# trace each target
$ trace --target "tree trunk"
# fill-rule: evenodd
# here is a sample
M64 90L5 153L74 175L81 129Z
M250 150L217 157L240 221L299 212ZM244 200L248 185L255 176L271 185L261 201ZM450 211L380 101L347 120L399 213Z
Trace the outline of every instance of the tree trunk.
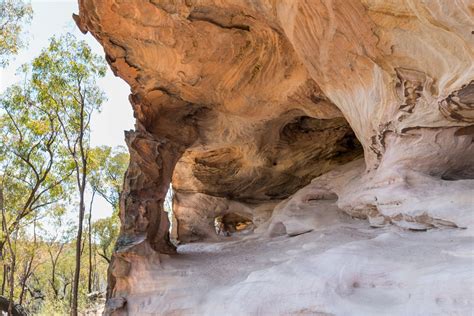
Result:
M57 299L58 295L58 291L56 287L55 282L56 265L54 264L52 267L52 273L51 284L54 294L54 298Z
M100 276L97 270L97 257L96 252L97 254L97 249L94 245L93 258L94 266L96 267L94 271L94 286L96 290L99 290L100 288L99 286Z
M54 242L53 242L48 250L50 257L52 269L51 270L51 278L50 282L54 293L54 298L57 299L59 295L59 290L57 286L56 285L56 270L59 257L65 245L65 243L61 243L60 242L58 251L53 257L52 248L54 246ZM66 296L64 293L63 298Z
M88 232L89 252L89 261L88 282L88 293L92 292L92 243L91 233L92 235L91 221L92 207L96 191L94 189L93 191L89 208L88 228Z
M14 274L16 267L16 256L12 245L9 237L7 237L9 250L10 250L11 261L10 268L9 284L10 288L9 299L8 315L13 315L14 303L14 293L15 285Z
M28 279L31 272L32 263L33 259L33 256L31 256L31 257L25 268L22 279L21 280L21 289L19 298L18 302L20 306L21 305L23 304L24 295L26 290L26 283Z
M71 316L78 316L78 302L79 286L81 263L81 256L83 225L84 214L85 212L84 201L85 181L83 181L80 190L79 220L78 227L76 243L76 252L75 267L73 285L72 301ZM83 174L81 178L85 179L85 174Z
M79 216L78 228L76 244L76 264L74 274L72 299L71 316L78 316L78 303L79 285L81 262L81 251L82 241L83 223L85 211L85 200L84 198L87 181L87 149L85 148L84 139L86 129L85 124L85 120L87 115L85 109L85 105L83 97L80 91L80 81L79 84L79 93L81 97L80 123L78 138L80 165L78 159L77 152L75 151L71 154L75 157L77 182L80 195Z
M9 294L8 315L13 315L13 311L14 307L13 305L14 287L14 282L15 260L16 260L14 251L11 242L10 235L7 228L5 211L4 206L3 186L0 186L0 209L2 217L2 228L5 234L6 238L6 244L8 245L8 249L10 253L10 263L9 285L10 289Z
M7 277L7 268L6 268L4 255L3 246L0 249L0 253L3 263L3 274L1 291L1 295L4 296L5 290L5 285ZM4 204L3 187L4 186L0 185L0 211L3 215L4 209ZM3 216L2 219L2 231L4 236L6 233L6 224L3 220Z
M4 296L5 289L5 285L7 276L7 272L5 264L3 264L3 274L1 290L1 296Z
M26 284L29 278L32 273L32 268L35 255L36 245L37 245L36 230L36 216L33 223L33 245L34 247L29 260L25 269L22 280L20 296L19 297L19 304L22 305L25 292L26 292Z

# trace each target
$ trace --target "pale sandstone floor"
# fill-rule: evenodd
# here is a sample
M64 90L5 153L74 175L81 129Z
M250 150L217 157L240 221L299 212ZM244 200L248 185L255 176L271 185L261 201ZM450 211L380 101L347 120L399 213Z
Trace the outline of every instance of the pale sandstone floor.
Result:
M299 216L293 216L293 223L304 218L304 225L312 224L313 231L292 237L287 235L271 238L264 234L255 234L242 239L216 243L194 243L182 245L178 248L179 255L162 258L161 265L144 264L131 270L131 280L136 290L127 297L127 311L134 315L362 315L472 315L474 304L474 245L472 235L469 230L455 229L435 229L424 232L407 231L393 226L382 228L371 228L367 221L353 219L336 209L334 200L304 202L298 206Z

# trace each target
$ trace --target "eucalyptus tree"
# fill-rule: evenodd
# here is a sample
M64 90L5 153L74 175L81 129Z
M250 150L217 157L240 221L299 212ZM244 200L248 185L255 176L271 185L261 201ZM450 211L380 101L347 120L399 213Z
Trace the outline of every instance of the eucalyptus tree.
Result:
M114 148L106 146L92 148L90 156L89 181L92 193L88 219L89 264L88 283L88 291L92 292L92 281L93 267L92 262L93 246L92 238L94 234L98 245L97 254L110 263L111 252L118 234L118 216L119 202L125 173L129 160L129 155L127 151L122 145ZM109 217L98 220L93 226L91 221L92 209L92 201L96 194L100 196L112 206L113 210L113 214Z
M19 49L25 46L26 42L21 35L24 33L24 26L31 21L32 15L32 10L31 5L20 0L0 0L0 67L4 67L8 64L8 60L11 55L17 54Z
M48 260L49 261L47 273L49 274L49 279L44 279L44 283L48 284L51 290L50 292L52 295L48 298L54 301L58 300L64 300L67 296L64 290L61 293L61 288L64 289L70 283L72 283L72 279L68 280L64 275L60 276L60 260L67 260L66 255L61 258L66 249L74 237L75 225L71 221L64 218L62 212L56 212L50 217L51 221L48 225L56 228L53 233L47 229L43 228L42 236L43 238Z
M4 268L2 290L9 273L10 299L12 299L15 285L14 279L16 256L11 238L17 235L22 225L29 222L41 213L48 211L62 202L67 188L66 181L71 173L61 151L60 126L55 113L48 105L43 103L40 96L41 92L33 84L29 66L23 66L20 72L24 78L22 83L9 87L0 99L0 197L1 219L0 254L4 260ZM7 257L9 261L8 268L5 264ZM7 245L8 255L4 250Z
M95 167L91 174L91 187L111 205L114 211L111 216L97 220L92 224L94 238L98 248L96 253L108 263L110 263L114 245L118 235L119 229L119 215L118 217L120 197L125 174L129 161L129 155L126 149L120 146L115 148L104 146L95 148L96 169Z
M121 146L113 148L108 146L94 147L92 154L94 166L91 170L90 182L92 189L98 193L102 197L113 207L114 211L117 211L119 207L119 203L124 177L129 161L129 155L125 147Z
M59 123L61 133L65 146L65 150L70 159L71 166L74 172L79 204L78 217L78 226L76 242L76 254L71 315L77 315L82 246L83 224L85 209L85 196L88 173L88 165L91 148L90 143L90 123L94 112L98 111L105 100L105 95L100 89L97 83L98 78L103 77L106 72L105 62L102 58L93 53L85 41L79 41L70 33L57 38L52 38L49 45L33 62L33 79L35 87L41 91L41 96L44 103L49 105L53 110Z

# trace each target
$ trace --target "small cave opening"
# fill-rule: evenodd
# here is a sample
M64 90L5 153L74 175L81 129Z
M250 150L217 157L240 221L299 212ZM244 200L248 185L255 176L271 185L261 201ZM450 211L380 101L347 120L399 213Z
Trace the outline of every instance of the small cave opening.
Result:
M173 196L174 196L172 184L170 184L167 193L165 197L164 206L164 211L167 213L169 222L169 235L171 243L172 243L176 246L179 244L177 226L177 220L175 215L173 211Z
M466 180L474 179L474 172L473 168L471 168L465 167L464 170L449 170L445 172L440 176L441 180L447 181L451 181Z
M244 235L251 234L255 228L255 226L251 219L236 213L227 213L227 214L220 216L215 217L214 222L215 230L217 235L227 237L239 235Z

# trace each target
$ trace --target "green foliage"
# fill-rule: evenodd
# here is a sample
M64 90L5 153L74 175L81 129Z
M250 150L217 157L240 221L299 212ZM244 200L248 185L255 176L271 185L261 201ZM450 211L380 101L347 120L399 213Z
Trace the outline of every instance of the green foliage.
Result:
M71 314L77 315L78 309L78 301L80 289L81 255L84 249L83 245L83 223L85 212L85 193L87 182L90 147L89 139L90 135L90 122L94 111L98 111L106 97L95 82L99 78L105 76L106 68L104 60L91 52L90 47L83 41L79 41L71 34L67 34L58 38L52 38L49 47L43 50L39 57L32 62L33 84L41 91L39 95L43 103L54 109L58 121L64 138L68 156L71 160L75 176L79 203L78 214L78 225L76 243L76 253L71 310Z
M123 182L123 177L127 168L129 160L129 155L125 148L121 146L114 148L106 146L102 146L91 149L89 157L90 161L89 166L89 170L90 174L89 179L92 188L108 202L111 204L115 211L118 211L120 194Z
M28 220L44 211L58 210L63 208L64 198L68 191L67 180L71 172L66 160L62 153L59 124L52 109L42 103L39 97L40 91L32 84L31 75L27 67L22 68L24 80L21 84L11 86L0 98L0 170L0 186L3 190L3 208L6 218L3 234L11 234L20 227L22 220ZM5 236L1 236L0 241L0 250L4 242Z
M17 54L19 49L25 46L25 42L22 40L22 36L24 24L30 23L32 16L32 10L31 5L27 4L20 0L0 0L0 67L5 67L8 63L8 58L12 55Z
M79 306L84 309L93 303L87 296L87 280L89 275L86 263L90 255L91 259L92 291L105 291L107 266L119 229L117 211L123 177L128 161L128 155L123 147L113 149L109 147L91 148L89 142L91 117L93 112L99 110L106 97L97 85L97 79L105 75L105 62L91 51L90 47L83 41L78 41L71 33L60 37L51 39L50 43L31 64L23 66L20 71L23 82L10 87L0 98L0 207L5 218L2 222L0 234L0 252L4 270L0 272L0 282L5 286L0 295L8 295L8 289L12 287L14 300L18 302L23 298L22 304L31 312L37 314L67 314L71 308L72 292L76 262L75 232L79 227L68 220L67 211L81 198L74 194L74 188L81 188L83 194L86 186L103 197L112 205L115 211L111 217L92 223L91 232L91 247L82 247L80 257L83 267L79 270ZM7 237L11 239L10 252L1 252ZM87 231L81 240L83 245L90 238ZM10 279L11 271L15 271L13 285ZM83 181L78 181L81 174L86 174ZM0 52L0 58L5 57L5 53ZM9 1L10 6L18 2ZM6 3L0 0L0 7Z
M113 148L106 146L91 149L89 168L90 175L89 179L92 189L105 199L114 209L112 216L98 220L93 225L93 229L94 239L98 246L97 250L99 255L108 262L110 261L115 243L119 232L119 221L118 216L119 202L124 176L129 160L129 155L124 147L119 147Z
M99 110L106 98L104 94L97 85L97 78L105 76L106 70L105 62L98 56L92 53L90 48L85 41L78 41L74 35L68 33L58 38L54 37L50 40L49 47L43 50L39 57L35 58L32 64L33 84L38 89L40 101L55 110L69 150L77 156L80 137L84 137L86 143L89 137L91 116L94 111Z
M93 230L94 238L96 241L98 249L97 250L98 255L102 257L107 263L111 263L110 262L114 246L118 236L119 232L119 223L118 216L115 215L102 219L97 220L93 225Z

